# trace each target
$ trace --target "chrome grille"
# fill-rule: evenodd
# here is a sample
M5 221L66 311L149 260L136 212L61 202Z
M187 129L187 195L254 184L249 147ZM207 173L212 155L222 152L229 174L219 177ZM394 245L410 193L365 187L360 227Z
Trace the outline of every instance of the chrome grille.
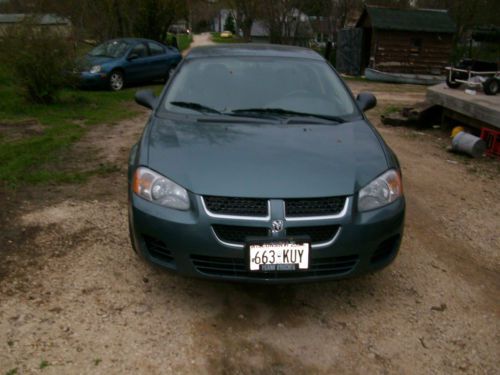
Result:
M264 227L236 226L230 225L213 225L212 227L218 239L228 243L244 245L247 237L268 237L271 239L268 228ZM333 239L337 233L340 227L337 225L331 225L327 226L318 226L296 227L291 227L286 229L286 236L306 236L310 237L312 245L327 242Z

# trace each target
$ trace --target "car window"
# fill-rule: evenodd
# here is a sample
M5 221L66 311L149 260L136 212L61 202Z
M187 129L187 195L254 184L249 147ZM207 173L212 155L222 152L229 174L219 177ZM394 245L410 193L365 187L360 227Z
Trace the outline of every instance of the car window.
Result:
M149 42L148 44L151 56L163 54L165 53L165 49L160 45L156 43Z
M141 44L138 44L131 50L130 55L134 55L135 54L140 58L148 56L148 51L145 44L143 43L139 43Z
M101 44L96 47L90 51L89 55L97 57L108 57L115 58L123 56L129 48L129 44L123 41L119 40L112 40L114 41L109 41Z
M223 112L229 112L250 108L254 109L279 108L284 110L328 116L359 117L360 113L355 107L353 99L336 73L326 62L308 59L264 57L216 57L212 58L187 60L176 75L164 97L163 108L170 112L195 113L196 110L169 104L179 102L196 103Z

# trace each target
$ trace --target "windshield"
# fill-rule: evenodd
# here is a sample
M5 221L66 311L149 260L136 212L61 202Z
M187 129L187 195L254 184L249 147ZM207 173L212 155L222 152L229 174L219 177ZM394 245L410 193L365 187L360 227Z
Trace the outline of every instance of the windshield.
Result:
M126 53L129 48L129 46L126 42L122 41L108 41L94 48L89 54L90 56L103 57L117 58L122 56Z
M286 58L239 57L211 58L187 60L176 76L164 98L162 107L167 111L179 113L220 113L224 114L235 113L244 115L250 113L259 114L272 113L280 116L305 114L348 119L359 115L351 97L337 75L326 62L313 60Z

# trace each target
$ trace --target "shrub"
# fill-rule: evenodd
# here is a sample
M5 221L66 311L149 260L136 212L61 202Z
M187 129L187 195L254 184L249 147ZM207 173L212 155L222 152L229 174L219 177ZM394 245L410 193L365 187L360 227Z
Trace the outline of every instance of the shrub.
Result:
M229 13L225 21L224 27L224 31L229 31L234 34L236 33L235 19L234 18L232 14L233 13Z
M74 79L73 71L74 63L74 49L71 42L64 36L56 32L40 27L36 27L33 22L28 20L4 34L0 42L0 55L3 63L9 67L15 79L24 89L28 99L35 103L49 104L56 100L58 92L64 87L73 83Z

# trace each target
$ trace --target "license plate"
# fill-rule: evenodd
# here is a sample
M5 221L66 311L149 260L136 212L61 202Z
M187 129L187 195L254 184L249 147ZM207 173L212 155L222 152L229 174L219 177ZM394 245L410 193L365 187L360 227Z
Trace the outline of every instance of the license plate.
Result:
M280 242L274 242L254 243L249 245L249 267L250 271L261 271L265 272L278 271L286 271L307 270L309 267L309 257L310 243L304 242L278 241Z

